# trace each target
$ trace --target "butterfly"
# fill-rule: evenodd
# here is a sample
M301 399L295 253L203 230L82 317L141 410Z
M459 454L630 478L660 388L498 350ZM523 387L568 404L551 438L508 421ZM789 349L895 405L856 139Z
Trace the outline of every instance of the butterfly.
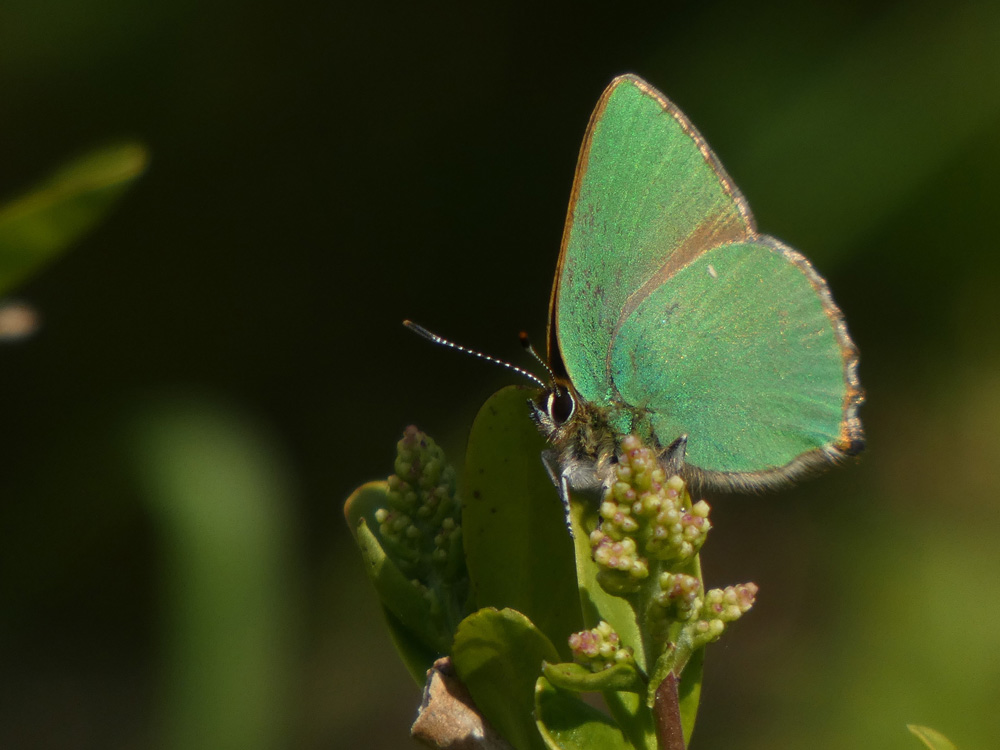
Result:
M623 75L608 85L592 114L580 152L550 301L547 350L552 382L530 405L532 418L552 446L542 458L565 503L571 492L596 492L609 484L620 438L633 433L655 448L664 467L702 488L751 491L783 484L811 470L860 452L865 442L857 410L865 398L857 376L858 353L826 283L800 253L770 236L758 232L748 203L698 131L676 105L636 75Z

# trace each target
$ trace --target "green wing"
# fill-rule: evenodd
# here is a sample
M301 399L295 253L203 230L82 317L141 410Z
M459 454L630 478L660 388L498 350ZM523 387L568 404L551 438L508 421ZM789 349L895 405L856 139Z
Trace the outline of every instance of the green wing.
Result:
M714 245L753 236L753 221L748 206L701 136L678 109L650 85L633 75L615 78L603 94L593 114L581 150L551 303L549 349L551 362L561 361L581 397L604 407L614 402L609 352L616 332L643 298L677 270Z
M760 236L754 241L729 244L709 249L643 299L618 331L611 348L613 382L633 421L645 420L663 446L682 435L688 435L686 464L695 476L716 485L749 488L781 481L814 463L825 463L860 449L861 433L856 411L861 399L856 377L856 352L825 284L801 255L770 237Z
M665 446L686 434L688 475L716 485L747 488L780 482L815 463L824 463L861 448L862 434L856 411L863 398L856 376L857 354L825 283L801 255L771 238L757 234L748 205L699 133L673 104L641 79L625 75L610 84L594 111L581 151L550 309L549 359L565 372L584 400L603 409L617 433L650 432Z

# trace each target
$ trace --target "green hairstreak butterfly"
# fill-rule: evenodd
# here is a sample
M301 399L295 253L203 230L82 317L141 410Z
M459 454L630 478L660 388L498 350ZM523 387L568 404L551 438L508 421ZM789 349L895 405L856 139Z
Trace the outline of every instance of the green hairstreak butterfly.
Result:
M862 450L863 434L857 411L864 398L857 376L858 354L826 283L802 255L773 237L758 233L747 202L698 131L674 104L641 78L627 74L615 79L604 92L591 118L580 152L550 304L547 346L553 384L531 405L533 418L553 447L543 458L565 501L570 490L595 490L607 483L619 438L633 432L659 448L661 461L702 487L750 490L781 484L805 472Z

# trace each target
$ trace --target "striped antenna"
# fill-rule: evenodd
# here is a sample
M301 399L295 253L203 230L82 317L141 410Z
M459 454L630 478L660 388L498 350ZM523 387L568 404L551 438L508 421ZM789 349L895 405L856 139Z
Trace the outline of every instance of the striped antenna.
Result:
M530 341L527 333L523 331L519 335L519 339L524 349L536 359L547 372L552 383L555 384L556 380L554 373L547 363L536 351Z
M533 374L519 367L507 362L462 346L431 332L419 325L409 320L404 320L403 325L420 336L438 345L442 345L504 367L525 377L532 381L543 389L548 387L542 380Z

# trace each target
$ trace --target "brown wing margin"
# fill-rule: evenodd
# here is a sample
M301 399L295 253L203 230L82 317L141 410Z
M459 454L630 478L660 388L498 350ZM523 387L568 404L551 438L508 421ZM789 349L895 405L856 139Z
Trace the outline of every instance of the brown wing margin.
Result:
M605 110L608 101L615 88L622 82L637 77L626 75L614 79L605 89L590 117L580 149L571 192L557 264L550 296L547 335L547 351L549 366L558 377L568 378L559 347L556 322L557 298L572 221L583 178L589 161L589 154L593 135L597 123Z
M805 452L784 466L758 472L713 472L688 464L683 469L684 478L698 488L711 488L729 491L754 492L792 484L795 480L814 474L861 452L865 445L864 430L857 412L865 400L865 394L858 377L859 352L848 331L842 311L833 299L827 282L801 253L772 236L764 234L756 236L756 241L768 246L775 252L783 256L801 271L822 301L823 309L833 327L843 358L843 376L846 387L842 408L840 433L835 443Z

